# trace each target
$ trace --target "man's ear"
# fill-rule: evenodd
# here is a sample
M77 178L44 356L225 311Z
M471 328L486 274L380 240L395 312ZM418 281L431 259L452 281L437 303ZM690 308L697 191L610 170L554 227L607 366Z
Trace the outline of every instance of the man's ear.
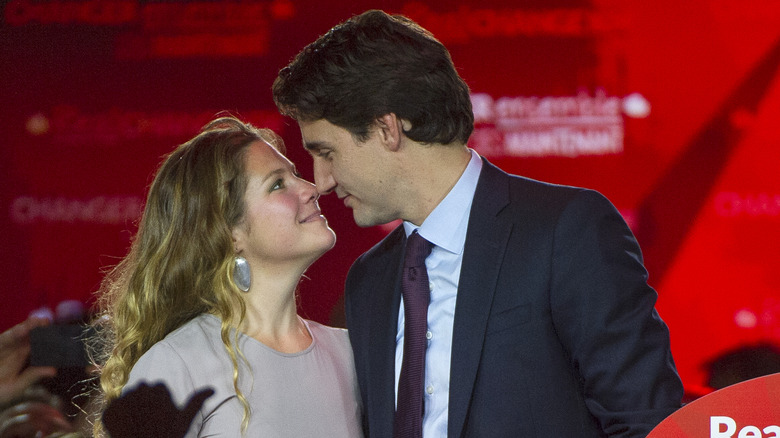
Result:
M404 129L404 121L396 116L394 113L388 113L378 118L376 122L379 138L388 150L395 151L400 150Z

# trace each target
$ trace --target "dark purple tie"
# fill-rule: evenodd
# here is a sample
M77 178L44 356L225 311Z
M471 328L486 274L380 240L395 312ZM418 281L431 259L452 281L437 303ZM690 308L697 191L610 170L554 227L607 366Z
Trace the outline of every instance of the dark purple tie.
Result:
M394 419L394 438L422 438L423 397L425 353L427 345L427 313L430 296L429 283L425 261L434 246L415 231L407 239L402 278L402 292L405 316L404 335L404 347L402 364L398 387L397 407Z

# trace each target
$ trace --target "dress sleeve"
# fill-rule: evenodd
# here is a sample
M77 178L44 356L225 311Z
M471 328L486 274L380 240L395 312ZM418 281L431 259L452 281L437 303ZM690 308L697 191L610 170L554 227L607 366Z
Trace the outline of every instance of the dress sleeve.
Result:
M607 199L594 191L581 191L567 206L556 224L551 302L555 327L583 384L587 407L610 437L644 437L653 427L679 407L683 390L671 355L668 329L654 308L658 294L647 283L648 277L636 239L619 213Z

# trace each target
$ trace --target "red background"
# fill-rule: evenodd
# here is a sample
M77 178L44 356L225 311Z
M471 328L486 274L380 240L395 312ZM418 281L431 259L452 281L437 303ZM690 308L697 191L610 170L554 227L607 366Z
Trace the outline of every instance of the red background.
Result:
M246 2L102 0L3 1L0 35L0 330L22 320L33 310L72 298L90 304L104 269L125 254L148 183L162 155L189 138L219 111L226 110L260 126L272 127L286 139L292 160L311 179L311 163L301 148L296 124L277 115L269 89L277 71L302 47L343 19L371 7L405 13L432 31L450 49L454 62L478 99L494 103L482 112L472 146L508 171L552 182L590 187L603 192L624 214L642 245L652 284L659 292L658 310L671 328L673 353L687 389L695 393L705 382L704 364L726 350L762 342L780 343L780 130L780 84L777 79L780 8L775 1L730 2L715 0L628 2L613 0L500 1L369 1L273 0ZM301 315L327 323L343 325L340 299L345 275L351 261L385 234L382 228L360 229L353 224L350 211L329 196L320 203L339 239L336 247L313 266L300 287ZM577 150L549 146L540 154L507 139L537 134L582 146ZM634 110L624 109L630 95L641 96ZM577 100L579 106L554 109L556 105ZM523 104L506 113L504 103Z

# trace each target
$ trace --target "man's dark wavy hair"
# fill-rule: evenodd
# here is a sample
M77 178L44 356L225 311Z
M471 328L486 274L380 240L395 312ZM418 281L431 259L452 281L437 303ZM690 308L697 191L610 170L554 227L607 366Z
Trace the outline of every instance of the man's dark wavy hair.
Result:
M468 87L456 71L448 51L431 33L404 16L387 14L378 10L370 10L341 23L304 48L289 65L281 70L272 87L274 100L281 113L300 121L312 121L324 119L351 132L358 140L365 141L368 137L370 128L380 116L391 113L411 122L411 128L403 133L416 142L446 144L456 141L466 143L473 130L474 120Z

